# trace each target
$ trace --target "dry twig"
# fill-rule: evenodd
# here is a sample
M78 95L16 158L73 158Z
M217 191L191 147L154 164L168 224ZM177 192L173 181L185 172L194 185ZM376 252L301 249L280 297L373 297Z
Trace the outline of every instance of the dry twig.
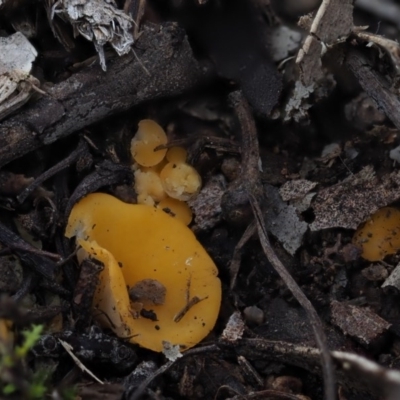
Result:
M358 80L361 86L364 90L374 101L380 109L382 109L387 116L393 123L397 129L400 129L400 101L396 95L391 90L389 82L384 79L378 72L374 70L372 64L364 54L354 49L350 49L348 50L345 62L347 66L352 72Z
M248 103L240 92L234 93L234 106L241 126L243 146L242 147L242 160L245 170L242 174L242 181L248 197L256 221L257 229L261 245L267 258L298 302L303 307L307 314L313 329L315 338L321 353L321 357L324 380L325 394L326 399L333 400L336 398L335 391L335 380L333 364L329 351L326 338L321 321L315 309L296 282L276 255L270 243L265 225L263 214L259 203L262 196L260 192L261 184L258 171L258 161L259 157L256 126Z
M142 382L137 388L134 393L130 396L129 400L138 400L153 380L168 370L176 361L176 360L172 361L169 361L162 366L156 371ZM215 345L208 345L210 346L205 346L198 348L192 349L187 351L182 355L183 357L177 360L181 360L186 357L209 352L218 352L221 350Z
M60 343L66 351L71 357L75 363L82 371L87 373L89 375L100 384L104 383L98 378L86 367L84 365L75 355L72 350L73 350L72 346L68 343L60 339L59 340Z

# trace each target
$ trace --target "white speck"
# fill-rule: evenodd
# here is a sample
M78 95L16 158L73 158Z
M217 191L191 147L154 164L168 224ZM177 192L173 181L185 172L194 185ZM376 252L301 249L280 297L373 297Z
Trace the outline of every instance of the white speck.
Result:
M165 355L167 359L171 361L175 361L179 358L183 356L182 355L180 351L180 346L178 345L174 345L171 343L167 341L162 341L163 347L163 354Z
M187 258L186 262L185 260L185 265L189 266L193 265L191 264L193 260L193 257L188 257L190 258Z

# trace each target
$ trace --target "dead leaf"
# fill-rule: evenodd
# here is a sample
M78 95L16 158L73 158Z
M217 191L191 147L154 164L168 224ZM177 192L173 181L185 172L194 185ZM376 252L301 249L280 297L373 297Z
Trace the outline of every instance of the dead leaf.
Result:
M106 71L106 64L103 46L109 43L120 56L128 53L131 49L133 42L133 37L131 31L133 20L123 11L118 9L116 3L112 0L60 0L54 3L52 10L52 16L57 15L64 20L69 22L72 26L74 31L74 36L81 35L86 39L93 42L100 59L100 63L104 71Z

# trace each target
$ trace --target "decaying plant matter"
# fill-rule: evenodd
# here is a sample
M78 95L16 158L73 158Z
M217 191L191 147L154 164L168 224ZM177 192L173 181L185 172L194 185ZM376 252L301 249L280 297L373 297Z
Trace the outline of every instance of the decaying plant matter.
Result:
M120 56L130 52L133 41L131 30L134 21L123 11L118 9L114 0L75 1L65 0L58 0L48 6L51 7L51 21L55 15L67 21L73 26L74 36L80 34L88 40L93 42L100 59L100 63L103 70L106 71L106 61L103 46L109 43Z

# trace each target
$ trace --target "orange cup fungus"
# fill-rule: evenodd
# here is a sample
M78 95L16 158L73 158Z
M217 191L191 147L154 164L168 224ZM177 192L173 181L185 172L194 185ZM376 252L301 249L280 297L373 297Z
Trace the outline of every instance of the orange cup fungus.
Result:
M192 212L190 208L186 202L181 201L168 197L159 202L157 207L170 214L170 215L175 216L186 225L189 225L192 219Z
M192 214L190 209L186 202L198 193L201 187L201 177L193 167L186 163L187 151L181 147L172 147L167 150L153 150L158 146L167 144L167 138L162 128L155 122L151 120L143 120L139 122L139 129L132 141L132 145L131 150L133 158L137 164L134 166L135 184L135 189L138 195L137 200L139 204L156 205L169 213L186 224L190 224L192 218Z
M88 196L75 205L69 218L65 236L69 238L76 236L77 245L82 246L80 257L91 257L103 263L104 268L100 275L100 282L96 290L93 302L94 314L100 323L114 331L117 335L141 346L159 352L164 349L165 343L180 346L182 351L198 344L213 328L219 312L221 297L221 285L215 264L189 228L160 209L144 205L127 204L107 194L96 193Z
M364 223L356 231L353 238L353 243L361 247L362 249L362 257L367 260L372 261L378 261L383 260L386 255L395 254L400 248L400 210L390 207L386 207L379 210L375 213Z

